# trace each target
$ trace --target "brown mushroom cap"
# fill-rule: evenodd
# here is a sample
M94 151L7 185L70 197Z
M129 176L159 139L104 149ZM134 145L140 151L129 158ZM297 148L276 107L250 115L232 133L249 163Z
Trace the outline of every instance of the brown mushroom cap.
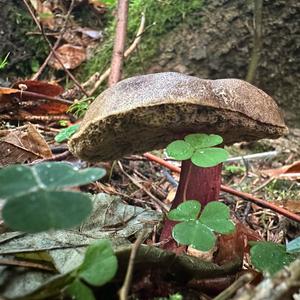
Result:
M129 154L141 153L155 149L163 148L175 139L193 132L221 134L226 145L241 141L251 141L263 138L277 138L288 131L277 105L273 99L261 90L242 80L234 79L205 80L177 73L157 73L133 77L122 81L100 94L89 108L81 124L80 130L69 140L69 147L72 153L85 160L92 161L100 161L117 159Z

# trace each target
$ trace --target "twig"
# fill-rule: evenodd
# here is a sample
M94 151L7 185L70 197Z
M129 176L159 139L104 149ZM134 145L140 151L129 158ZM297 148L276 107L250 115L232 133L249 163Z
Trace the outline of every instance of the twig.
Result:
M115 84L121 79L123 62L123 58L125 49L126 35L127 30L128 10L128 0L118 0L117 20L116 31L112 59L111 66L111 70L108 83L109 88Z
M234 157L228 158L225 162L225 163L229 162L233 162L245 160L254 160L262 158L268 158L273 157L278 155L278 151L270 151L266 152L258 153L247 155Z
M153 201L156 207L161 210L162 208L165 212L169 211L169 207L165 204L159 199L156 197L150 192L141 184L131 176L124 171L123 167L119 161L118 164L122 173L131 180L133 184L137 186L137 187L145 192Z
M140 25L136 35L136 37L133 42L125 52L124 54L124 58L127 59L134 50L135 50L139 43L143 34L145 26L145 16L146 15L142 14ZM92 95L99 87L109 76L111 70L110 66L100 77L99 73L95 73L88 81L83 84L84 87L88 86L95 78L99 78L95 83L93 87L87 94Z
M86 95L88 94L86 92L81 85L69 70L65 68L64 64L63 63L53 48L51 43L48 38L45 34L43 27L39 22L36 17L33 11L30 6L27 2L28 1L24 0L23 1L31 16L35 22L42 34L45 40L48 44L51 51L51 52L59 63L60 63L64 70L74 82L82 92Z
M213 299L214 300L224 300L231 299L231 297L235 294L237 290L244 286L246 284L253 280L254 276L250 273L247 273L243 275L236 280L235 280L233 284L232 284L218 295L218 296Z
M253 0L254 2L254 36L253 47L250 61L246 78L246 81L251 82L249 83L253 82L255 74L258 64L261 52L262 44L262 16L263 0Z
M66 31L68 21L71 13L74 7L74 0L72 0L70 5L63 25L60 34L53 47L53 51L55 51L59 45L62 39L64 34ZM37 80L47 65L49 61L52 56L52 51L51 51L48 56L40 67L38 71L32 76L31 80Z
M234 195L248 201L250 201L260 206L267 208L295 221L300 223L300 216L289 211L274 204L261 199L257 198L250 194L235 190L227 186L223 185L221 185L221 190L232 195ZM149 160L154 161L163 166L175 172L180 173L181 169L164 160L149 153L144 153L144 156L149 159Z
M130 287L134 267L134 263L137 253L138 250L140 246L143 242L147 233L147 229L144 229L140 234L134 244L133 244L128 264L128 266L124 282L120 290L119 291L119 299L122 300L127 300L128 298L128 294Z
M11 259L6 259L2 258L1 260L0 258L0 265L14 266L26 268L30 268L42 270L51 272L55 272L55 269L52 267L45 265L37 263L35 263L27 261L23 261Z

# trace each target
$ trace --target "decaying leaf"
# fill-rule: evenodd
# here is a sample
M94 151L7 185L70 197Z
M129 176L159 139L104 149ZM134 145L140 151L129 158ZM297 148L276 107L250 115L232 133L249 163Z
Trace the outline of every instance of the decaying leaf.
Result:
M82 62L86 60L86 49L82 47L70 45L71 44L66 44L56 49L56 53L66 69L73 69L79 66ZM63 69L62 65L57 61L55 57L52 56L50 60L49 61L49 65L53 68L57 70L59 70Z
M24 127L18 128L10 132L0 140L0 165L1 167L12 164L30 162L36 159L41 158L48 158L52 157L52 153L48 145L44 139L37 130L35 126L31 124L29 124Z
M275 169L271 169L262 171L262 174L268 175L268 176L276 178L282 178L294 180L300 179L300 161L295 161L295 162L289 165L285 166L281 168Z

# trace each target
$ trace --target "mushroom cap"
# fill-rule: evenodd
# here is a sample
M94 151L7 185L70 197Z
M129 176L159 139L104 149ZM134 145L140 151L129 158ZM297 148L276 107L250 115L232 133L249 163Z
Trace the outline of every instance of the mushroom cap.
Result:
M143 153L151 150L163 148L171 142L190 133L212 133L221 135L226 145L242 141L252 141L264 138L276 138L287 132L287 128L277 105L273 99L261 90L246 82L238 79L229 79L207 80L172 72L166 72L133 77L122 81L100 94L90 106L81 124L80 130L70 139L69 144L70 151L75 155L85 160L92 161L101 161L117 159L129 154Z

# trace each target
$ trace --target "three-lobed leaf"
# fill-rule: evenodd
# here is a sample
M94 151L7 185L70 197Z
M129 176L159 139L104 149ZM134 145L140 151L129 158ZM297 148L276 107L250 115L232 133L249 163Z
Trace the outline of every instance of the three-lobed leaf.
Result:
M112 249L111 244L108 240L100 240L93 244L88 247L85 256L84 261L78 269L78 276L85 281L90 284L96 286L100 286L108 282L115 276L117 269L117 259Z
M223 142L223 138L221 136L212 134L211 135L203 134L190 134L185 137L184 140L177 140L169 144L166 149L168 155L173 158L177 160L185 160L190 159L197 166L206 168L215 166L225 161L228 157L228 153L225 149L213 147Z
M234 223L229 218L230 216L229 209L225 204L216 201L208 203L199 217L201 206L199 202L194 200L190 200L182 203L177 208L170 211L168 215L169 220L180 221L183 222L175 225L172 232L173 238L180 244L189 245L196 249L203 251L209 250L214 246L216 238L213 232L214 231L218 233L227 234L232 233L235 229Z
M0 198L6 200L2 213L4 221L10 228L26 232L38 232L51 229L63 229L72 227L80 224L90 213L92 209L92 204L90 198L85 194L58 190L67 187L86 184L101 178L105 175L105 170L98 168L90 168L83 170L78 170L68 163L58 162L47 162L32 166L14 165L0 170Z

